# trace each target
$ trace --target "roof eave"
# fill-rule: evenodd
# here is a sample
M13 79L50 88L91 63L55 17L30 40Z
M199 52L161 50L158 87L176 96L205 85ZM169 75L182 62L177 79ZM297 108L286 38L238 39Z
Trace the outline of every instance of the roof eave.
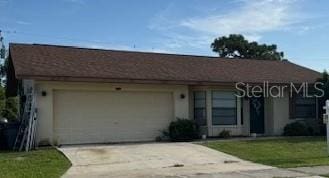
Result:
M101 78L83 77L61 76L46 76L26 75L17 75L16 77L19 79L30 79L40 81L52 81L73 82L85 82L106 83L125 83L146 84L162 84L183 85L190 85L213 86L217 85L226 86L235 86L235 84L239 82L237 81L228 82L226 81L197 81L189 80L191 81L181 80L159 80L153 79L155 80L145 79L135 79L113 78ZM301 84L304 82L268 82L268 85L285 85L293 83L294 84ZM263 82L250 82L244 81L242 82L247 83L250 85L262 85L265 83ZM309 82L310 84L316 82Z

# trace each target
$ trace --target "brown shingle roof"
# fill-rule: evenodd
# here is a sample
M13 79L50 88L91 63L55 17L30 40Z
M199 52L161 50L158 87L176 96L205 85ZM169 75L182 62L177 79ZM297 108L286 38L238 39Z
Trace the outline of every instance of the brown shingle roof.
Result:
M195 84L210 83L229 83L240 82L261 83L265 81L272 83L285 83L292 82L296 83L307 82L313 82L320 77L320 73L287 61L274 61L258 60L236 59L221 59L216 57L212 57L181 55L152 53L123 51L90 49L50 45L28 44L10 44L10 55L13 62L16 77L19 79L27 78L31 79L48 80L90 81L119 81L130 80L131 82L138 81L155 81L183 83Z

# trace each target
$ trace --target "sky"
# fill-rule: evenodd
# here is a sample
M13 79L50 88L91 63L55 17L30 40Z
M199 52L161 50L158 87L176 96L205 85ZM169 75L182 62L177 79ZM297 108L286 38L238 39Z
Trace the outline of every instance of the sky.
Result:
M232 34L242 34L250 41L269 44L277 44L280 51L284 52L286 58L293 62L316 70L321 72L325 69L329 70L329 0L323 0L155 0L70 0L33 0L29 1L15 0L0 0L0 29L7 45L11 42L52 44L96 48L142 51L199 55L216 56L216 53L212 52L210 45L215 38Z

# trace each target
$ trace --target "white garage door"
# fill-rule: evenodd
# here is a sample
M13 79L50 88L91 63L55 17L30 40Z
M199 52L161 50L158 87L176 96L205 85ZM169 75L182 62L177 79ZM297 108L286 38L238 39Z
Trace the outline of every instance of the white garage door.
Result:
M54 139L57 144L99 143L129 141L141 141L154 140L156 136L160 135L162 130L165 129L173 118L173 95L169 92L127 92L119 91L115 92L81 91L65 91L59 90L54 92Z

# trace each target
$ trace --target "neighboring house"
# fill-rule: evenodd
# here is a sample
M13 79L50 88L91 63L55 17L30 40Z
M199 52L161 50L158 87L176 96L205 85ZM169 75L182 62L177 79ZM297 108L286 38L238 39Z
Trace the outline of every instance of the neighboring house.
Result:
M8 96L23 95L29 85L33 87L38 111L37 118L37 142L41 144L65 144L98 143L130 141L143 141L154 140L169 123L177 118L195 119L202 129L203 133L209 136L217 136L223 130L230 130L233 135L241 135L248 136L252 133L267 135L281 135L285 125L295 120L304 119L316 121L318 117L316 99L294 98L289 97L289 90L285 90L285 96L278 98L271 97L251 98L246 97L242 98L236 97L237 90L235 86L235 82L243 82L255 85L261 84L265 81L272 85L299 84L306 82L314 83L321 75L314 71L287 61L277 61L234 59L223 59L211 57L138 52L90 49L50 45L28 44L9 44Z

